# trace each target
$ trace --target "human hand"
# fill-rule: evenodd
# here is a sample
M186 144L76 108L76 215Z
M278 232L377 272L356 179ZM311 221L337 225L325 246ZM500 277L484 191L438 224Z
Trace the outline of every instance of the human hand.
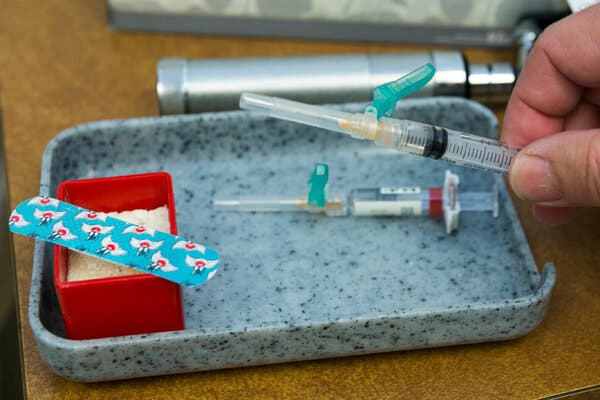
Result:
M533 212L537 219L546 223L564 223L574 216L577 206L600 206L600 3L571 15L548 27L539 38L527 59L508 103L503 125L502 139L509 147L522 149L512 162L509 175L511 186L518 196L533 202Z

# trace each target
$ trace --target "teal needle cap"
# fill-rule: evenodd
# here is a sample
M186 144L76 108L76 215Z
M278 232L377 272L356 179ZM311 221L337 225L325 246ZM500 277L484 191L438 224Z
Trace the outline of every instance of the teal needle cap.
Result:
M374 114L378 120L384 116L390 116L395 108L397 102L401 99L411 94L424 87L433 77L435 73L435 69L432 64L428 63L403 76L397 80L377 86L373 91L373 99L370 105L366 107L365 114Z
M327 198L328 170L328 165L323 163L318 163L315 167L308 182L309 186L308 203L309 206L314 206L323 208L326 206Z

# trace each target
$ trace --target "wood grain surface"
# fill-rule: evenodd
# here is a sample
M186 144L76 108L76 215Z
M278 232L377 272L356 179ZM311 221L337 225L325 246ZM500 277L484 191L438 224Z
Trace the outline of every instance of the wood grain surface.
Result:
M503 342L440 348L158 377L96 384L83 384L65 380L52 372L40 358L27 321L27 309L32 263L33 241L15 236L15 248L27 394L31 399L188 398L252 399L271 398L313 398L514 399L533 399L600 383L600 265L600 209L582 210L575 222L561 227L542 226L534 221L528 204L516 200L519 214L538 266L552 260L557 267L558 278L546 318L533 332L520 339ZM419 51L425 48L394 45L277 40L115 32L107 26L105 5L101 0L71 1L61 0L27 1L1 0L0 5L0 103L2 107L11 205L37 194L42 154L49 140L63 130L77 124L97 120L158 115L155 91L155 67L159 58L170 56L205 58L406 51ZM506 51L466 50L470 61L511 60L511 53Z

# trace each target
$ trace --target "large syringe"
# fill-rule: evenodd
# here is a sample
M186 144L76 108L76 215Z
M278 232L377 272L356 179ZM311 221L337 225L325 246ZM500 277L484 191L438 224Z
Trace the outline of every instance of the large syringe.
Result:
M319 106L311 105L279 98L244 92L240 98L240 108L263 112L274 117L347 134L359 139L373 140L379 145L392 148L398 151L444 160L454 164L507 175L512 158L517 154L518 150L510 149L499 141L428 124L408 120L385 117L378 120L373 115L358 113L353 114Z

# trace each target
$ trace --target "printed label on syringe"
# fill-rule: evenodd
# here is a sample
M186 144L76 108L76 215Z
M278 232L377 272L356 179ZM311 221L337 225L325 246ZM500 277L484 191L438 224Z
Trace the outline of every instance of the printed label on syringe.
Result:
M383 194L417 194L421 193L421 191L420 187L381 187L380 189L380 193Z
M421 201L415 201L402 200L398 201L354 201L354 215L359 216L404 216L421 215L422 208Z
M421 188L417 187L381 187L379 188L374 188L356 189L352 191L351 197L353 214L359 216L402 216L421 215L423 206L422 199Z

